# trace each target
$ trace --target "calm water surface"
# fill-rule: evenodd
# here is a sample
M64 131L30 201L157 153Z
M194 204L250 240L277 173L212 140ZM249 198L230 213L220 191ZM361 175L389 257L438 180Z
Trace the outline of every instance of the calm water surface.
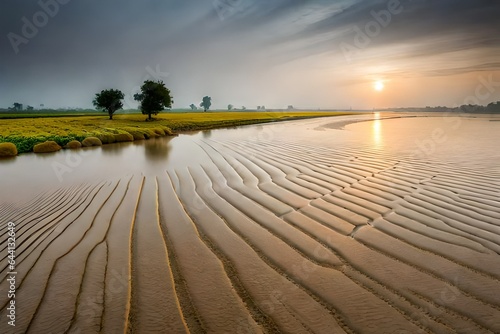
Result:
M207 131L131 143L124 143L72 151L66 150L51 154L24 154L14 159L0 161L0 201L6 202L75 183L100 181L131 174L143 174L149 176L162 175L165 171L184 166L201 164L209 158L199 144L201 142L231 142L246 141L257 145L261 142L294 143L316 147L364 149L368 152L380 154L380 159L387 157L403 157L407 159L429 160L446 164L460 164L468 168L477 168L493 173L500 173L500 151L497 146L500 141L500 117L493 115L482 115L474 117L446 117L439 114L422 114L414 115L387 113L371 113L358 115L284 122Z

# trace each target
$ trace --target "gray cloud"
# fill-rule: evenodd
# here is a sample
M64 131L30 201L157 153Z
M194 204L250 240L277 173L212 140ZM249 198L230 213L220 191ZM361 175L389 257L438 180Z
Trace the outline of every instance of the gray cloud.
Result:
M493 0L482 0L474 1L460 0L400 0L402 12L396 15L392 15L390 23L387 27L381 29L381 33L372 38L370 48L379 48L391 45L400 44L412 45L411 52L402 56L425 55L471 49L491 47L496 49L500 47L500 22L498 18L500 13L500 2ZM342 33L306 51L338 51L337 46L343 42L353 44L356 34L351 28L357 27L366 34L366 25L376 20L372 14L387 10L388 1L375 0L353 2L352 5L306 28L296 37L304 39L312 38L322 33L338 31ZM429 41L434 41L434 45L429 45Z
M321 54L331 54L331 63L343 67L347 66L339 47L341 43L352 43L352 27L364 28L373 18L370 12L386 9L388 1L376 0L346 0L333 2L322 0L232 0L233 7L217 8L212 1L199 0L83 1L70 0L59 9L27 44L20 44L17 54L7 36L11 32L22 36L23 18L33 23L33 16L42 11L39 1L4 0L0 6L0 76L0 107L9 105L16 99L31 104L43 103L55 106L89 106L93 94L101 88L117 87L129 95L156 66L168 74L164 79L176 96L176 106L183 107L207 94L212 95L219 105L261 103L285 105L291 100L286 90L277 89L273 95L268 92L280 79L287 80L287 74L275 70L282 64ZM375 37L362 53L359 63L411 61L457 52L476 51L474 59L465 59L440 67L423 69L419 75L446 75L479 70L499 70L498 63L490 58L500 47L500 2L492 0L402 0L403 12L393 17L390 24ZM304 98L301 102L306 105L315 103ZM268 99L261 102L254 96L261 96ZM298 72L307 72L307 68L297 68ZM41 1L49 4L57 0ZM398 49L389 55L383 53Z

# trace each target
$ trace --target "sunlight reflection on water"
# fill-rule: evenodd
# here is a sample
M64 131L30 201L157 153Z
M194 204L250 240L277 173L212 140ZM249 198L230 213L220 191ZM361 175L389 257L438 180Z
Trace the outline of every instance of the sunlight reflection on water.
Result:
M280 142L336 149L347 148L358 150L373 150L385 156L400 157L404 156L426 160L436 160L446 163L459 163L475 168L488 168L492 172L499 172L500 151L497 149L500 133L498 129L500 122L490 122L500 118L491 116L484 118L460 118L460 128L454 127L449 118L445 118L441 115L422 115L426 117L410 118L406 115L389 115L385 113L368 114L324 119L305 120L218 130L212 132L183 134L178 137L159 138L146 141L108 145L103 147L70 151L66 150L46 155L22 154L14 159L0 161L0 200L12 196L11 189L16 189L16 195L22 196L62 186L62 182L55 169L55 164L61 168L60 173L65 182L73 183L106 180L112 177L136 174L151 176L164 175L167 170L188 168L187 166L200 165L210 161L209 157L199 144L203 141L212 140L219 142L243 141L250 142L259 150L260 143ZM434 132L440 129L442 140L436 142Z
M373 134L373 138L374 146L379 149L383 147L383 140L382 125L382 121L379 119L375 119L373 122L372 130Z

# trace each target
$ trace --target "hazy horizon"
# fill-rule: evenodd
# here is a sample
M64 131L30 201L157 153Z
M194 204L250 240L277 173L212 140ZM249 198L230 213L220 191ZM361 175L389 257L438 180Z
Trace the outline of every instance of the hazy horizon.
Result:
M251 110L262 104L269 109L283 109L290 105L306 109L360 109L437 106L454 106L471 103L485 104L500 100L500 63L498 59L500 48L500 2L492 0L467 1L463 0L388 0L343 0L335 2L320 0L286 0L144 1L137 3L48 0L19 2L8 0L2 3L0 55L0 107L6 107L18 102L36 107L43 103L48 108L74 107L91 108L94 94L104 88L118 88L126 94L125 108L136 108L132 96L145 79L162 79L174 97L174 108L188 108L191 103L198 105L204 95L211 95L214 109L222 109L231 104L238 108L244 105Z

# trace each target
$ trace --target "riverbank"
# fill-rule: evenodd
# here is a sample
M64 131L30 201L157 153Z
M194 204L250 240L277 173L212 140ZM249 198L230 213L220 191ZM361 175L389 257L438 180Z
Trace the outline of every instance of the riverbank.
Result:
M346 115L349 113L337 112L220 112L198 113L165 113L157 114L153 122L145 122L145 116L141 114L135 114L115 115L113 120L109 120L107 115L99 116L84 116L50 117L11 119L0 119L0 143L13 143L17 148L18 153L32 152L35 145L48 141L53 141L62 147L74 140L81 142L87 137L98 137L103 144L113 143L117 141L117 136L121 134L130 134L136 140L166 135L173 135L178 132L185 131L193 131L237 126L297 119Z

